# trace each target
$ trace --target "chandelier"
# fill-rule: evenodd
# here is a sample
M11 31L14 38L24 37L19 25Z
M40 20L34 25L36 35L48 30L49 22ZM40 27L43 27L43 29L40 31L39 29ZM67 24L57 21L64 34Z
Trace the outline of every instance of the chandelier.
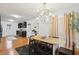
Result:
M50 19L50 16L53 14L49 11L51 10L48 8L46 3L43 3L42 9L40 9L38 13L39 13L39 17L38 15L37 19L40 19L42 23L48 23Z

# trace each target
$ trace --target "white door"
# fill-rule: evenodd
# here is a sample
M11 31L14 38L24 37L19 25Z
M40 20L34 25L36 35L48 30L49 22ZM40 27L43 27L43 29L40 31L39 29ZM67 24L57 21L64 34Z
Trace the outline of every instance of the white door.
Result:
M6 35L12 35L12 25L11 24L7 24L6 31Z

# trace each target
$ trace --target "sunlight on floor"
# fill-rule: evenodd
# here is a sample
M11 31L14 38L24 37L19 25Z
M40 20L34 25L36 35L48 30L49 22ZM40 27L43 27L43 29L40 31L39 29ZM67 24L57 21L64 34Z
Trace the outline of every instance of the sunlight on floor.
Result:
M8 51L9 55L14 55L13 46L13 44L12 43L15 38L13 37L8 37L6 40L6 48Z

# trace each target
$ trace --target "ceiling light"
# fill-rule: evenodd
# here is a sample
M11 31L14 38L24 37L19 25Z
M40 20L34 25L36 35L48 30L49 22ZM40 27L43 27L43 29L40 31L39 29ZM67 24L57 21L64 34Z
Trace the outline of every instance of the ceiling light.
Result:
M15 20L11 19L8 19L8 21L13 22Z
M52 14L50 10L50 7L49 9L46 3L43 3L42 9L41 10L40 8L38 13L39 13L38 17L40 20L41 21L44 23L46 23L50 22L50 18Z
M22 16L16 15L10 15L16 18L20 18Z

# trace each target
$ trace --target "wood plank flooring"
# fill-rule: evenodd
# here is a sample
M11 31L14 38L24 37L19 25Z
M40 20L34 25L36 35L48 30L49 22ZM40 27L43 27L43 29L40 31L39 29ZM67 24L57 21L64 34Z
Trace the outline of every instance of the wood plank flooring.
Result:
M15 48L22 46L27 45L29 44L29 40L25 37L24 38L20 37L18 38L16 39L18 40L14 40L12 44L14 46L10 49L7 49L6 46L6 38L2 38L0 44L0 55L17 55L18 54L15 50Z
M12 49L6 49L6 38L2 38L0 44L0 55L18 55L18 54L15 49L15 48L20 47L25 45L29 45L29 39L25 37L24 38L20 37L18 38L16 39L18 40L13 41L12 45L13 43L13 45ZM77 48L75 52L75 55L79 55L79 48Z

